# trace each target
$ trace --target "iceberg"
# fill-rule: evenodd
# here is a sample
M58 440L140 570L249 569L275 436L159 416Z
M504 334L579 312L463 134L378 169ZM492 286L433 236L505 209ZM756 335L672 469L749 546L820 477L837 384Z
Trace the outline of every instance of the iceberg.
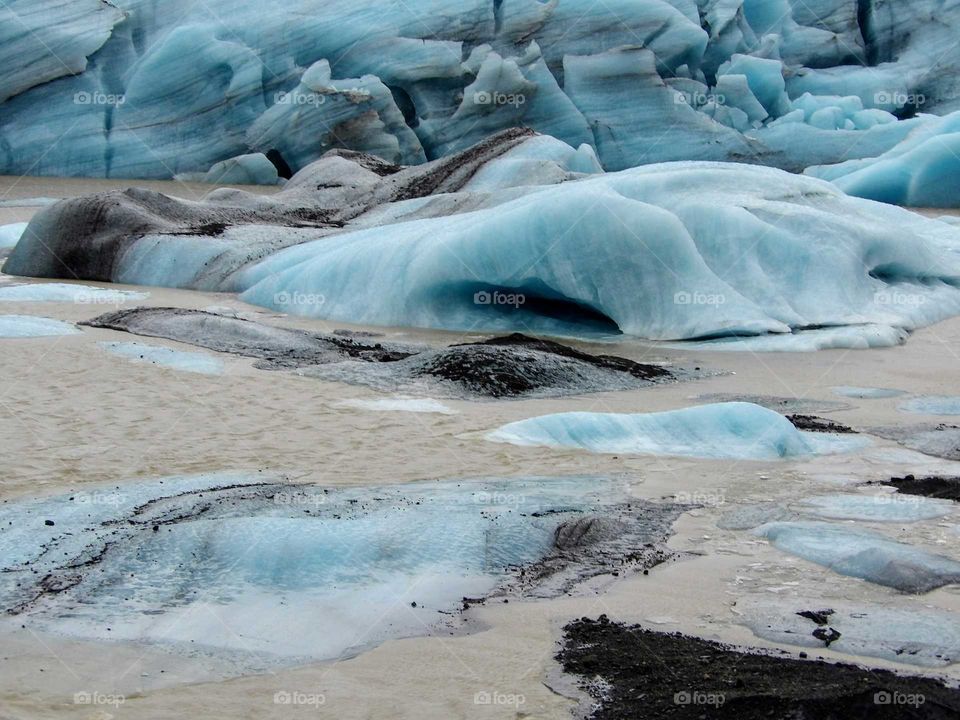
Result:
M574 412L546 415L505 425L485 436L491 441L524 446L542 446L554 448L575 448L601 453L683 456L689 457L754 460L778 460L860 448L864 441L817 433L805 433L796 429L790 421L778 413L749 403L721 403L666 412L633 415L583 412Z
M949 225L890 206L846 196L827 182L758 166L697 162L651 165L613 173L593 172L592 152L524 131L507 131L455 156L404 169L370 156L335 150L297 174L276 195L260 196L240 190L216 190L200 202L188 202L137 189L66 200L37 214L5 266L6 273L38 277L61 277L239 293L244 301L289 314L360 324L482 331L524 331L583 337L625 334L662 341L738 337L733 348L796 349L891 346L902 342L910 331L960 313L960 235ZM538 170L523 181L532 163Z
M111 354L128 359L134 362L154 364L159 366L181 371L207 375L221 375L224 370L223 362L219 359L206 353L180 351L165 347L131 342L109 342L105 341L97 343L99 347Z
M299 170L331 148L373 153L390 162L423 162L458 152L492 134L513 127L530 128L576 146L589 145L608 171L666 161L697 159L748 161L798 171L806 167L883 155L923 120L912 115L957 111L959 50L955 46L960 10L956 2L819 0L815 2L743 0L439 0L426 5L375 0L296 0L266 13L254 2L169 0L160 6L153 0L10 0L3 6L0 54L6 69L0 89L0 173L154 178L218 176L227 162L244 180L270 177L265 157L278 169Z
M779 549L830 569L835 572L910 593L923 593L950 584L960 582L960 562L894 540L886 536L846 525L811 521L807 522L772 522L756 528L752 533L767 539Z
M58 336L78 334L82 332L73 324L50 318L24 315L0 315L0 338L24 338Z

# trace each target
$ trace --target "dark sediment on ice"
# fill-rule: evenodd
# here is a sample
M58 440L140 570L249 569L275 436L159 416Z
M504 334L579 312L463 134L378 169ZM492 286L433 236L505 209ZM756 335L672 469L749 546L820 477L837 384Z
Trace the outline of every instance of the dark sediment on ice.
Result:
M899 493L923 496L931 498L946 499L960 503L960 477L953 477L931 476L920 478L910 475L901 478L895 477L882 484L894 486Z
M480 342L433 349L424 346L376 341L362 335L337 332L323 334L273 326L255 321L201 311L173 308L135 308L106 314L80 324L170 340L257 359L259 367L266 369L309 368L309 374L326 379L366 385L387 391L418 388L429 382L431 394L487 398L560 395L639 388L655 382L675 379L675 375L666 368L608 355L592 355L561 344L517 334Z
M798 430L817 432L845 434L856 434L857 431L848 426L823 418L812 415L794 414L786 416Z
M738 720L902 720L906 719L943 720L960 716L960 692L933 679L898 675L889 671L755 653L694 637L664 633L611 622L603 615L597 620L582 618L564 627L563 646L557 657L564 671L581 677L581 685L599 703L593 717L599 720L658 720L662 718Z

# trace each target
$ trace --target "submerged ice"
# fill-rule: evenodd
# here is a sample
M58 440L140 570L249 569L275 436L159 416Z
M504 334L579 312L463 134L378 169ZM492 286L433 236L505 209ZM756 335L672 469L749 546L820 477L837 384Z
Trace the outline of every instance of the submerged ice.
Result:
M778 413L749 403L723 403L666 412L633 415L577 412L546 415L505 425L487 435L488 440L518 445L585 449L593 452L656 455L669 455L726 459L773 460L847 450L862 446L862 441L798 431L790 421Z
M34 316L16 315L0 315L0 338L23 338L56 336L77 334L81 332L77 327L70 323L50 318Z
M892 539L886 536L852 526L812 521L795 522L772 522L754 529L754 534L765 537L777 548L828 568L840 574L858 578L911 593L923 593L946 585L960 582L960 562Z
M11 302L72 303L91 306L118 305L128 302L144 300L149 297L148 293L66 283L35 283L11 285L0 288L0 302Z
M133 342L108 342L104 341L97 344L108 353L136 362L152 364L171 369L207 375L218 375L223 373L224 369L223 361L216 357L203 352L187 352L161 346L157 346Z
M0 510L0 607L16 616L6 622L87 638L158 643L175 650L226 657L237 667L265 669L278 662L339 657L388 639L430 632L468 597L480 597L514 582L534 593L536 584L513 571L536 561L538 582L559 592L581 578L609 572L608 561L635 552L654 564L679 508L624 501L622 483L595 477L430 482L359 489L340 489L292 484L279 478L235 473L172 478L6 504Z

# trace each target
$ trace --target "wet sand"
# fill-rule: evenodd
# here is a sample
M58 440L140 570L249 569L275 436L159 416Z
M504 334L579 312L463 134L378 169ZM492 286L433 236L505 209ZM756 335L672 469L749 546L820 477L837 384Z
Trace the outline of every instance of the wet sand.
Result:
M742 597L802 595L865 603L899 603L960 612L960 588L950 586L919 597L908 597L793 558L742 532L718 529L717 517L739 504L782 502L895 476L960 475L960 466L900 448L880 438L860 452L797 462L765 463L617 456L489 443L481 435L501 424L559 410L642 412L683 408L712 393L761 394L841 402L843 408L814 414L854 428L950 419L906 416L896 409L903 398L863 400L834 396L831 386L873 386L931 395L957 395L960 318L917 332L904 347L867 351L830 350L812 354L740 354L677 350L631 341L576 346L643 362L660 361L717 372L710 378L637 390L566 398L487 402L444 400L456 415L382 412L340 405L345 400L384 397L370 389L255 368L251 360L225 355L223 376L201 376L128 361L97 348L97 341L139 341L195 352L195 347L90 328L75 336L0 341L0 445L5 451L5 471L0 477L0 502L169 475L224 470L280 471L301 481L333 485L372 485L457 477L601 474L620 476L635 496L653 500L678 494L706 505L680 518L670 546L689 557L641 575L620 577L557 600L476 606L466 613L475 633L392 640L356 657L263 675L223 680L223 669L202 657L173 656L157 647L85 642L18 630L0 637L0 718L385 718L567 718L577 702L553 691L560 629L575 618L599 616L756 647L778 648L743 627L736 603ZM279 325L327 331L350 326L282 317L246 305L227 295L149 288L148 306L232 307ZM899 538L960 559L957 518L883 528ZM0 180L0 198L56 197L126 184L118 181ZM33 314L77 322L115 308L88 304L2 303L0 313ZM380 330L390 340L441 345L487 336L405 329ZM960 665L930 670L823 650L817 656L960 679ZM123 693L123 704L77 705L76 692ZM29 218L36 207L0 208L0 223ZM186 198L190 185L140 182ZM285 705L279 692L304 701ZM782 646L795 656L804 648Z

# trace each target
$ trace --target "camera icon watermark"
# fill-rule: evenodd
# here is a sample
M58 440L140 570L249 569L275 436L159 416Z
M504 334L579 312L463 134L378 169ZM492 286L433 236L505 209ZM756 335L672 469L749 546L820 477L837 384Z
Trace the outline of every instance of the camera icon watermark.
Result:
M898 691L880 691L874 694L874 705L897 706L908 706L917 708L925 703L925 695L918 693L906 693Z
M474 93L473 100L475 105L488 106L511 106L517 108L523 106L526 102L526 96L521 93L504 93L496 91L479 91Z
M474 705L501 706L518 708L526 703L526 699L523 694L515 693L506 693L495 691L481 691L474 694Z
M284 291L274 294L273 301L275 307L298 306L321 306L326 303L326 299L325 295L317 293L289 292Z
M325 104L327 100L326 95L318 93L305 93L294 90L287 92L277 92L274 96L274 105L301 106L320 106Z
M111 706L115 708L126 702L125 694L105 693L94 691L81 691L74 694L73 699L73 704L78 705L101 706Z
M326 703L326 696L322 693L312 693L297 691L288 691L284 690L275 692L272 702L276 705L312 707L318 708Z
M675 705L682 706L704 706L721 707L725 702L725 694L717 692L687 691L682 691L674 694L673 701Z
M500 291L489 291L483 290L475 293L473 297L473 301L475 305L498 306L510 306L519 309L527 301L525 295L521 293L508 293Z
M917 293L908 293L892 290L883 290L875 293L874 298L875 304L900 307L917 308L926 304L928 299L925 295Z
M914 93L906 93L899 91L880 91L874 94L874 104L880 106L892 106L898 108L908 106L919 107L927 103L927 99L924 94Z
M481 505L495 507L505 507L516 508L526 503L526 497L521 494L506 493L493 491L483 491L477 493L472 496L472 502L477 505Z
M725 294L682 291L675 293L673 300L675 305L700 306L710 306L717 307L726 303L726 299Z
M685 492L681 491L674 494L675 502L682 504L692 504L711 507L720 506L726 503L725 495L722 491L712 492Z
M699 108L712 103L718 106L726 105L726 98L724 94L720 93L697 91L685 91L674 88L674 104L679 105L689 105L695 108Z
M309 506L318 507L326 504L326 496L321 494L287 491L281 491L274 494L273 499L274 504L282 506L302 507Z
M90 492L81 492L71 496L74 502L81 505L100 506L111 506L115 507L121 505L126 501L127 497L124 493L114 492L92 491Z
M104 93L100 91L79 91L73 95L73 102L75 105L90 106L120 106L124 104L126 100L125 95Z

